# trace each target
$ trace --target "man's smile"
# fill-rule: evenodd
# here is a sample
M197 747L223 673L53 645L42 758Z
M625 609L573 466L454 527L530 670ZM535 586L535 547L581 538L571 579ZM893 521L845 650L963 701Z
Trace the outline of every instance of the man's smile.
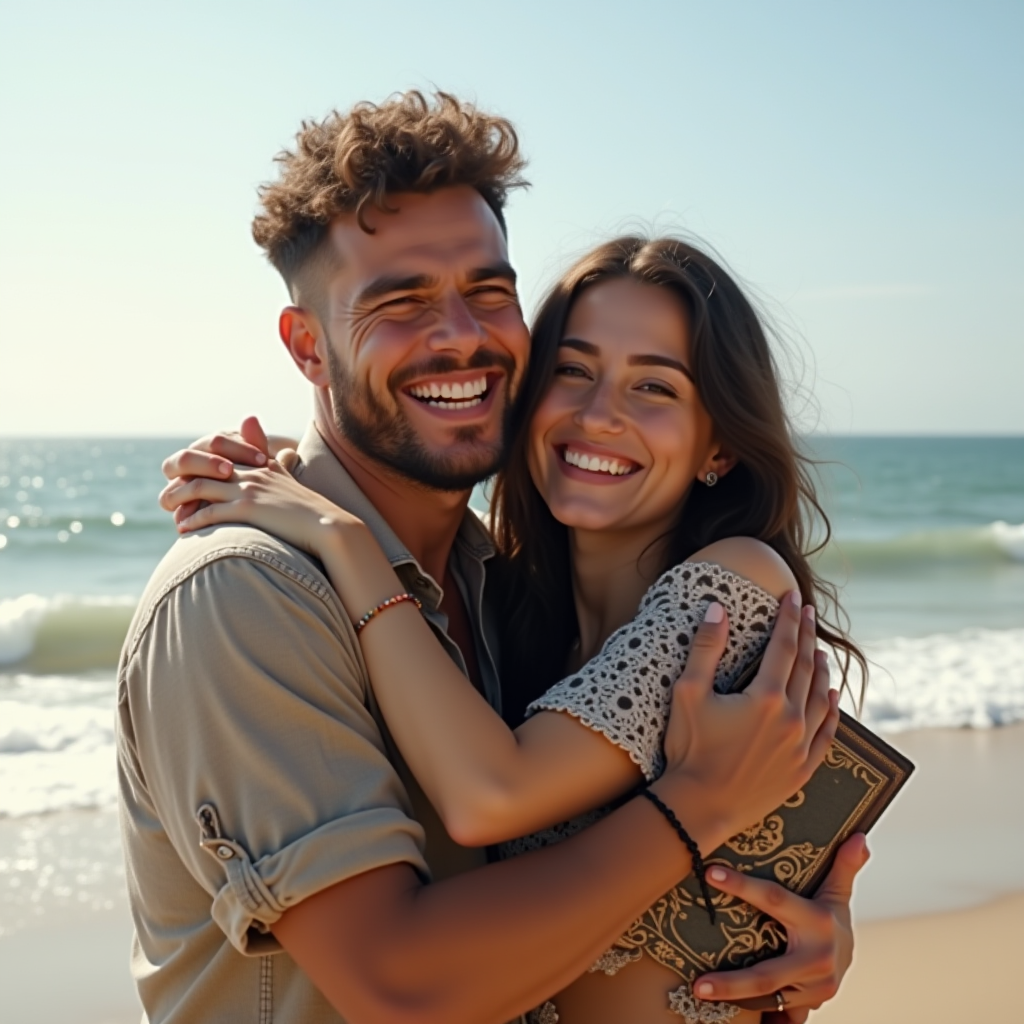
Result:
M455 375L440 375L418 381L403 388L403 393L420 405L433 410L443 410L447 413L489 409L498 385L504 377L503 372L475 370Z

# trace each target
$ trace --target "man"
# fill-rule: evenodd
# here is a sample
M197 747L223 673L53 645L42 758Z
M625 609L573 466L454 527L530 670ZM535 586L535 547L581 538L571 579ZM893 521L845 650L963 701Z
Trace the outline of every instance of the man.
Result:
M122 816L136 937L132 966L151 1021L496 1022L512 1019L579 976L634 918L690 870L689 854L651 804L634 800L576 838L536 854L496 865L452 842L393 747L377 710L352 626L318 564L278 539L250 528L220 526L181 539L155 572L131 627L119 672L119 760ZM305 125L277 183L265 186L253 233L287 283L293 303L280 315L281 338L314 391L314 423L299 447L301 481L366 521L449 654L496 707L500 704L493 630L484 593L490 538L466 507L470 488L500 463L509 411L526 365L529 345L506 248L503 209L508 190L523 185L516 136L508 123L440 94L432 104L414 93ZM814 903L747 880L729 882L728 890L761 903L772 889L772 912L801 937L787 958L714 982L714 999L763 996L787 985L794 1021L832 992L849 960L847 897L863 853L857 847L841 861L823 897ZM655 786L702 848L710 849L747 822L727 818L764 780L707 765L698 786L691 765L671 765ZM788 678L814 672L807 632L791 609L777 628L780 694ZM709 686L725 632L708 624L694 648L683 684ZM794 764L801 754L782 704L766 709L756 742L793 744ZM222 461L195 451L177 454L166 468L173 477L209 472ZM440 383L440 402L421 401L424 380Z

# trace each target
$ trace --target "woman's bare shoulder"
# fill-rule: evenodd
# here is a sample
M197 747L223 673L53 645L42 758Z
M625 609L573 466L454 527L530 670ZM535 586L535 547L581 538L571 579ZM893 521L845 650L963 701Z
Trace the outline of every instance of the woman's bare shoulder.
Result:
M712 562L752 582L779 600L788 592L797 588L797 581L787 562L772 548L762 541L749 537L730 537L715 542L690 555L689 562Z

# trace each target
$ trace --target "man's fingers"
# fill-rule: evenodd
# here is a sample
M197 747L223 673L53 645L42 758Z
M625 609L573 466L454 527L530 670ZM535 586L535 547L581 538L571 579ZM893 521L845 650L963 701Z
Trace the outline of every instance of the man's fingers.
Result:
M834 739L840 719L839 706L839 693L835 690L828 690L829 709L810 744L806 763L808 770L808 778L824 759L829 747Z
M859 833L848 838L838 849L834 863L815 896L815 901L835 901L848 902L852 895L854 879L870 858L866 837Z
M257 417L251 416L244 419L241 426L241 435L244 440L265 456L270 455L268 439Z
M235 464L247 466L266 466L268 456L259 446L251 443L240 434L233 433L220 433L201 439L189 447L196 450L220 456Z
M798 591L792 591L784 596L773 630L762 660L761 667L748 689L752 695L760 692L785 691L799 648L799 635L801 618L800 595Z
M787 927L795 927L821 912L811 901L792 892L780 884L765 879L755 878L719 865L713 865L706 871L706 878L711 885L763 911Z
M719 661L724 653L728 637L728 616L723 606L716 602L712 602L705 611L705 618L698 628L691 644L686 666L676 685L677 690L680 686L699 692L711 692Z
M814 668L810 687L806 698L805 715L806 734L809 738L814 736L819 730L831 707L829 692L830 673L827 653L817 649L814 654Z
M816 667L815 655L817 642L816 635L816 616L813 606L807 605L801 609L797 656L793 665L787 685L787 695L792 706L803 711L806 707L813 680Z

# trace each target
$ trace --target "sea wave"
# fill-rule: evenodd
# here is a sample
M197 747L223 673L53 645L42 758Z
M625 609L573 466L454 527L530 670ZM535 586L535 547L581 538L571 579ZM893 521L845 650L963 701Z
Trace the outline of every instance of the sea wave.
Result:
M130 597L42 597L32 593L0 602L0 668L15 668L35 673L74 673L115 666L136 605L135 599Z
M891 638L864 645L872 666L863 706L862 720L870 727L884 733L933 728L989 728L1024 721L1024 629L999 630L971 629L956 633L910 638ZM855 692L859 681L853 679Z
M108 807L116 803L116 761L114 731L115 677L110 671L77 676L18 673L0 675L0 817L13 817L71 809ZM1024 721L1024 629L1000 630L975 629L917 638L889 638L866 646L873 667L861 718L869 727L884 733L933 728L990 728Z
M932 564L945 562L964 563L1024 563L1024 524L1013 524L1003 521L996 521L983 526L908 532L891 537L870 539L840 536L833 541L820 557L824 565L835 564L871 569L883 566L905 566L911 563L925 563Z

